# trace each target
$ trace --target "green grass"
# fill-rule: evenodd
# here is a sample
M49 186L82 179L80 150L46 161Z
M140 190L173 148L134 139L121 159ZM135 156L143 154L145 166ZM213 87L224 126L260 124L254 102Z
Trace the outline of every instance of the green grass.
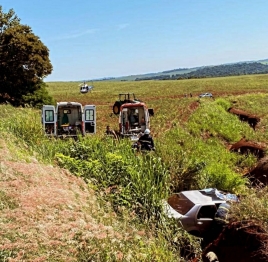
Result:
M76 101L85 104L95 104L97 108L97 134L84 138L80 137L78 141L49 139L42 134L40 110L15 108L8 106L1 106L0 116L2 120L0 124L0 134L7 140L15 158L30 161L34 157L43 162L57 164L70 170L73 174L83 178L99 197L104 209L113 210L118 216L118 229L137 228L151 233L150 237L143 236L111 245L108 239L86 239L92 244L78 245L77 261L87 261L88 257L101 261L116 261L122 254L117 252L119 248L123 254L124 261L149 261L151 257L155 261L178 261L178 256L183 255L185 260L189 253L200 254L199 240L189 235L166 219L161 212L161 201L173 192L185 189L199 189L207 187L214 187L234 193L242 193L245 199L249 199L254 195L254 205L247 209L241 205L236 217L246 219L251 213L261 211L261 215L256 219L264 220L268 218L265 209L267 203L265 199L251 190L248 197L247 182L243 177L244 172L256 164L257 160L253 155L243 156L229 152L228 146L245 136L252 141L265 143L267 139L268 109L266 105L268 100L267 90L268 76L264 75L172 81L110 82L95 82L93 92L80 95L78 82L56 82L48 83L49 93L58 101ZM151 118L151 129L157 149L154 154L137 155L132 152L130 140L122 140L118 142L104 136L105 127L108 123L113 129L118 129L118 117L112 114L112 104L118 99L118 93L133 93L155 111L155 116ZM259 116L261 120L255 131L226 110L231 106L234 106ZM203 92L212 92L216 99L199 99L198 95ZM184 97L185 93L192 93L193 97ZM185 252L185 246L189 246L190 252ZM77 240L81 237L78 231ZM6 198L3 194L3 204Z
M134 92L136 96L146 102L149 107L154 108L155 115L151 120L151 130L154 137L157 149L156 156L160 158L168 173L170 180L166 182L161 195L166 195L173 191L178 191L186 188L191 189L214 187L236 193L247 192L247 181L241 176L256 164L257 160L253 155L243 156L228 151L228 147L239 140L244 136L252 141L266 143L267 139L268 109L267 104L268 98L267 91L268 75L253 75L249 76L198 79L175 81L107 82L95 82L95 89L86 98L97 105L97 116L98 134L100 138L107 123L117 130L117 117L109 114L112 112L111 107L117 98L118 93ZM233 106L259 116L261 120L255 132L246 123L242 123L235 115L228 113L227 109ZM199 99L198 95L204 92L209 92L213 93L215 100L207 99ZM55 92L56 83L49 83L51 93L54 97L59 98ZM135 184L139 185L135 179L139 177L137 171L132 178ZM84 97L74 94L75 98L84 101ZM156 202L150 201L150 205L158 207ZM131 190L126 194L135 195L135 191ZM144 176L146 187L146 181L152 178ZM142 162L142 164L150 166L150 163ZM192 96L183 97L191 92ZM149 207L150 212L156 208ZM72 83L61 83L67 86ZM149 197L154 199L154 194ZM129 151L123 154L131 154ZM134 166L136 161L132 159ZM128 202L128 196L124 201Z

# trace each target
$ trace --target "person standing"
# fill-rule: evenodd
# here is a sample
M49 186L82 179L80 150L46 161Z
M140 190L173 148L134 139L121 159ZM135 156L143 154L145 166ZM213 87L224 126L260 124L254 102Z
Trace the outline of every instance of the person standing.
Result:
M110 127L108 124L106 128L105 134L109 136L113 136L115 139L119 139L118 138L114 130L110 129Z
M214 218L213 225L212 227L214 232L213 233L215 238L217 238L226 226L228 225L229 221L229 217L230 205L227 203L224 203L220 204L216 212Z
M153 150L154 152L155 148L154 141L151 135L150 136L150 131L149 129L145 129L144 134L140 137L138 141L141 146L141 150L146 150L150 151Z

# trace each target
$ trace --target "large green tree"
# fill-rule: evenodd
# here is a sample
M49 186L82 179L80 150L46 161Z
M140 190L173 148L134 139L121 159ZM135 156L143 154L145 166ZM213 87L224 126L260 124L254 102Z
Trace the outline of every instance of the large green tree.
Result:
M46 102L51 99L45 89L45 84L42 80L52 72L52 65L49 58L49 50L33 32L31 28L27 25L22 25L19 18L18 18L13 9L11 9L6 13L3 12L2 6L0 6L0 102L7 101L15 106L23 105L26 103L36 107L35 93L39 98L39 104L42 103L42 97L40 103L40 92ZM34 99L29 101L30 96Z

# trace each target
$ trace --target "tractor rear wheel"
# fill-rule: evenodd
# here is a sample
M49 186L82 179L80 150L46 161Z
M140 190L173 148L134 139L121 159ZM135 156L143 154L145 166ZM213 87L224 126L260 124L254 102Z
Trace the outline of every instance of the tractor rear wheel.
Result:
M117 101L116 101L114 105L113 106L113 113L116 115L118 115L120 112L121 103Z

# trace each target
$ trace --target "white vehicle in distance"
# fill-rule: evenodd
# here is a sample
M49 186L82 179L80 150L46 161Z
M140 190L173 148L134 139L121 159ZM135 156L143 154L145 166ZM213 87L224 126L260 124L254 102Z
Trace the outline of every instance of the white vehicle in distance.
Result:
M218 208L221 203L226 203L226 201L231 201L238 202L238 197L233 194L226 194L222 193L216 189L210 188L209 189L184 191L171 195L164 203L164 212L168 217L178 219L181 226L189 233L195 236L199 237L203 237L205 233L209 228L212 224L216 212Z
M203 93L199 95L199 98L208 97L212 98L214 96L210 93Z

